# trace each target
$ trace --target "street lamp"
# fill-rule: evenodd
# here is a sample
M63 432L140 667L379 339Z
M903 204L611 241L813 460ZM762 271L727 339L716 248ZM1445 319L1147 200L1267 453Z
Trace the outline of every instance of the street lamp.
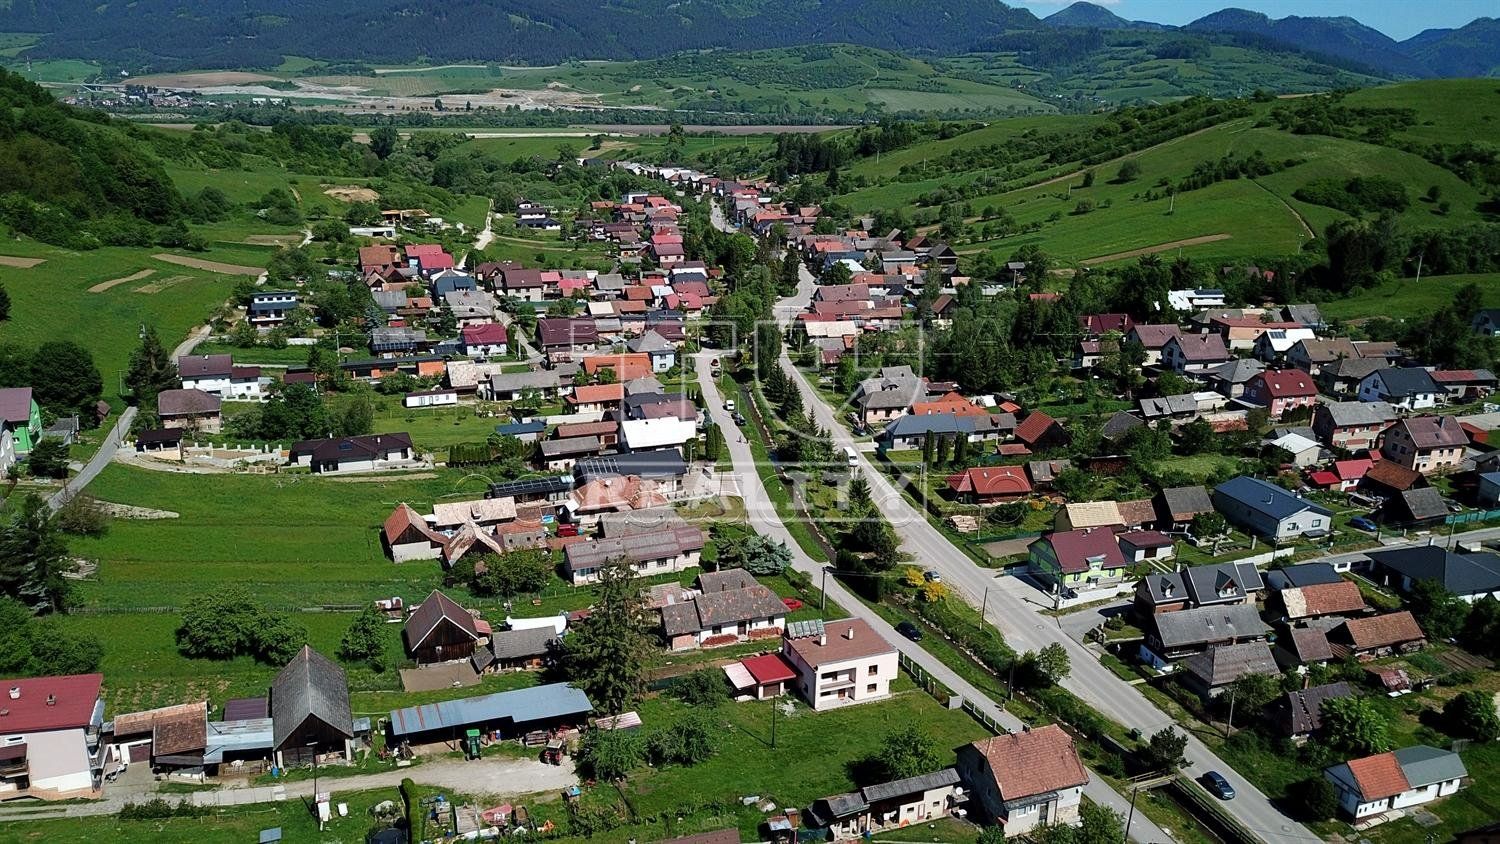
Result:
M320 832L322 829L322 821L319 806L318 790L317 747L317 741L310 741L305 746L311 751L314 783L313 804L313 811L319 827Z

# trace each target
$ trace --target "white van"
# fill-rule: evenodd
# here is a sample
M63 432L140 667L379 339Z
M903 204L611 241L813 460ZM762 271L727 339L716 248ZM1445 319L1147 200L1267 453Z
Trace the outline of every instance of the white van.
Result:
M846 458L847 464L851 469L857 466L859 461L858 455L856 451L853 447L845 447L843 451Z

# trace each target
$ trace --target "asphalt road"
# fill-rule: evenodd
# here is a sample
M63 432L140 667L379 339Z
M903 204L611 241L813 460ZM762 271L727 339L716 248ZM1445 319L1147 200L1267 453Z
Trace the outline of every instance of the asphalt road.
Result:
M792 553L794 567L810 575L814 583L826 589L827 596L855 616L864 620L914 662L946 686L969 701L1008 730L1018 730L1023 726L1020 720L1002 709L983 693L921 647L898 634L891 625L843 587L837 580L824 577L824 566L807 555L790 535L772 503L756 469L753 454L744 436L724 409L724 400L710 372L709 362L718 352L700 352L697 357L697 373L709 417L726 432L725 440L731 456L747 515L757 533L784 542ZM1092 801L1129 816L1129 801L1093 775L1084 791ZM1131 823L1130 839L1142 843L1170 842L1172 838L1137 811Z

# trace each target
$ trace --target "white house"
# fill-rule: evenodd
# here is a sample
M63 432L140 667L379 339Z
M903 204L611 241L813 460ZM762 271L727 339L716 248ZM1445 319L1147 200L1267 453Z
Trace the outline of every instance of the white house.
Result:
M699 574L699 590L690 600L668 603L660 608L663 630L671 649L680 650L703 646L730 644L756 638L779 637L786 624L787 606L777 595L741 568Z
M1176 311L1195 311L1204 309L1224 307L1226 303L1224 290L1214 289L1181 289L1168 291L1168 307Z
M890 684L898 672L897 650L861 618L829 622L817 622L789 627L783 641L782 655L796 668L798 690L816 711L888 698L890 694Z
M1425 745L1418 745L1349 761L1325 769L1324 774L1337 791L1340 809L1356 821L1388 811L1421 805L1457 793L1468 773L1458 754Z
M267 330L283 324L288 314L299 306L299 297L296 292L277 290L252 293L247 315L249 323L258 329Z
M655 331L649 329L641 335L627 342L628 350L633 353L645 353L650 357L652 373L661 373L670 370L676 363L676 346Z
M304 441L293 444L289 450L289 465L309 468L312 472L326 474L400 468L409 468L419 458L407 433L388 433Z
M182 389L196 389L217 396L223 400L244 400L259 401L265 399L264 388L271 380L261 376L260 367L234 366L231 354L216 355L186 355L178 358L179 377Z
M101 744L104 704L101 694L103 674L89 674L0 680L0 708L6 712L0 722L0 800L26 795L48 800L93 796L108 747Z
M1072 739L1060 726L1050 725L980 740L958 749L958 770L971 794L971 811L1002 824L1007 838L1024 834L1043 825L1078 825L1082 789L1089 779Z
M452 389L440 389L436 390L407 393L403 398L403 405L407 408L420 408L454 406L459 403L457 391Z
M1394 407L1410 411L1436 407L1440 397L1446 397L1447 391L1434 380L1428 371L1419 367L1392 368L1373 371L1360 381L1357 395L1360 401L1369 402L1383 401Z
M565 547L564 569L575 586L595 583L603 566L623 561L634 570L637 576L652 576L682 571L700 564L705 535L700 528L685 525L648 534L642 534L571 544Z
M683 444L695 437L697 432L696 423L675 417L660 417L655 419L626 420L620 423L620 442L622 450L635 452L674 449L681 452Z

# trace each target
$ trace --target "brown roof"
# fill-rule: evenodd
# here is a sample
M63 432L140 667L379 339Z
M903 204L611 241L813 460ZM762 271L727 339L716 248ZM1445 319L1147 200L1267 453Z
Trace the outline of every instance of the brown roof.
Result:
M1391 797L1407 791L1410 787L1399 762L1393 753L1388 752L1364 758L1348 760L1347 766L1357 785L1365 802Z
M1058 424L1055 419L1040 411L1032 411L1015 429L1014 434L1016 439L1028 444L1033 444L1052 426Z
M410 648L416 649L444 619L477 640L479 636L474 617L466 610L439 590L433 590L409 617L404 627L404 632Z
M221 398L197 389L168 389L159 392L157 398L159 414L163 417L193 415L219 414L221 410Z
M580 386L575 389L573 394L567 398L567 403L577 405L622 401L624 397L624 384L618 383Z
M1029 730L977 741L971 746L987 759L1003 800L1010 801L1083 785L1088 781L1088 775L1080 761L1072 738L1059 726L1052 724Z
M388 545L396 544L403 535L413 530L429 540L441 546L446 540L430 528L423 517L407 504L403 502L396 507L384 522L383 533Z
M157 756L177 754L204 749L207 743L206 716L206 704L199 703L195 712L181 714L156 720L154 724L152 755Z
M1361 480L1379 484L1397 491L1406 490L1422 478L1420 473L1389 460L1381 460L1376 462L1365 474Z
M895 648L862 619L850 619L825 623L823 637L811 636L785 639L785 645L806 664L815 669L822 665L881 655L894 652Z
M206 719L207 704L205 700L137 712L116 715L113 720L114 732L117 737L135 736L152 732L158 722L191 717L196 716L200 722Z
M1415 446L1420 448L1462 447L1468 444L1468 439L1459 421L1451 416L1424 416L1402 420L1396 424L1396 428L1404 428Z
M1155 521L1157 517L1154 502L1150 497L1145 499L1129 500L1117 502L1117 507L1124 525L1142 525Z
M1282 590L1281 597L1289 619L1358 612L1364 610L1366 605L1357 585L1353 581L1341 580L1335 583L1324 583Z
M1346 620L1342 626L1346 632L1347 638L1354 648L1361 650L1393 646L1423 639L1424 635L1410 611L1400 611L1372 617Z
M576 423L559 425L554 435L560 439L592 436L597 437L618 433L618 422L610 420L605 421Z

